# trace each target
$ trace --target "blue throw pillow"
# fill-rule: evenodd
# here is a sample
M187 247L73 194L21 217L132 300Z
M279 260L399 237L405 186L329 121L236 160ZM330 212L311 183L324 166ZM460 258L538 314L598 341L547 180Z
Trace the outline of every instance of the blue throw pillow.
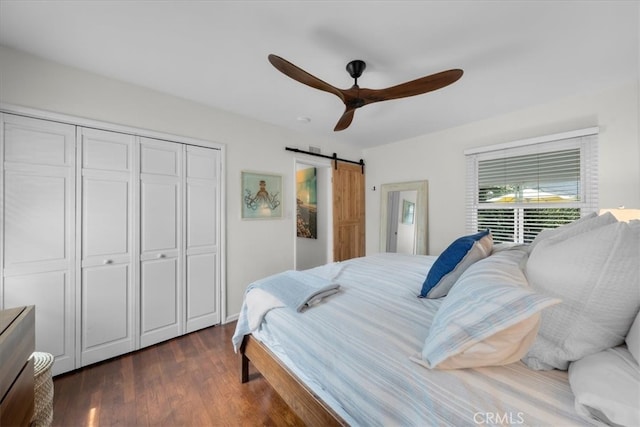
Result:
M475 234L461 237L454 241L437 259L429 271L427 276L423 284L419 297L424 298L439 298L447 295L452 286L465 270L474 263L490 255L493 247L492 233L488 230Z

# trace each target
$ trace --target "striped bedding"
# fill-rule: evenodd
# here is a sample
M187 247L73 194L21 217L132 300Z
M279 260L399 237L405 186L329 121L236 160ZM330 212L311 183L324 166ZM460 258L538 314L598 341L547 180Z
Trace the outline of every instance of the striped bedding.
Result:
M353 426L400 426L545 425L554 426L589 425L589 421L576 414L567 375L564 371L532 371L520 362L505 366L444 371L430 370L411 361L410 357L420 353L432 320L442 301L416 298L426 274L436 257L393 254L378 254L315 268L309 271L340 283L340 291L303 312L281 307L269 311L254 336L265 344L339 414ZM237 330L239 337L245 332Z

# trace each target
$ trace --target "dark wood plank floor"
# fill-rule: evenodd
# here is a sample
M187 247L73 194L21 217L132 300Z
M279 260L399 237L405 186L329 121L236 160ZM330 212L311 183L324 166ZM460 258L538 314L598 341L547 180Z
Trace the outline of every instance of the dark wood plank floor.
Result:
M231 341L235 323L206 329L69 373L54 377L54 426L244 426L299 426L303 424L258 372L252 370L249 383L240 384L240 356L233 352Z

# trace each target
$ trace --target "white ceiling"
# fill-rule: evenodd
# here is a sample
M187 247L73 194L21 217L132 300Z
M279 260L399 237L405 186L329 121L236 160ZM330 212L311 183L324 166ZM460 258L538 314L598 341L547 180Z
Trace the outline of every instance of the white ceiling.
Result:
M278 125L363 148L408 138L580 93L585 93L639 79L639 1L190 1L50 1L0 0L0 44L49 59ZM277 54L332 85L348 89L353 82L344 68L351 59L363 59L368 65L358 85L369 88L383 88L451 68L463 68L465 75L451 86L419 96L369 105L357 110L352 125L343 132L332 131L345 106L336 96L304 86L278 72L267 60L268 53ZM306 124L296 120L300 115L312 119Z

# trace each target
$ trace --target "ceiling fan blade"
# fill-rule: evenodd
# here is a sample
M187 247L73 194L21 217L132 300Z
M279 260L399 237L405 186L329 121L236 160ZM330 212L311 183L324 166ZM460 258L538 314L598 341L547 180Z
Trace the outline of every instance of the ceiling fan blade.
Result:
M462 77L464 71L460 69L452 69L427 76L394 86L382 89L368 89L359 87L357 81L365 67L365 63L360 60L351 61L347 66L347 70L354 80L353 86L348 89L340 89L314 76L286 60L274 54L268 54L268 60L273 66L288 77L313 88L334 94L342 100L346 108L336 125L333 131L341 131L350 126L356 109L371 103L413 96L436 90L452 84Z
M351 107L347 107L345 111L342 116L341 116L334 129L334 131L340 131L346 129L351 123L353 119L355 111L356 108Z
M268 57L270 63L281 72L291 78L297 81L313 88L332 93L339 97L344 103L344 96L341 90L308 73L295 65L276 55L270 54Z
M366 104L387 100L409 97L440 89L453 83L462 77L464 71L460 69L452 69L427 76L411 81L383 89L360 89L360 96L364 99Z

